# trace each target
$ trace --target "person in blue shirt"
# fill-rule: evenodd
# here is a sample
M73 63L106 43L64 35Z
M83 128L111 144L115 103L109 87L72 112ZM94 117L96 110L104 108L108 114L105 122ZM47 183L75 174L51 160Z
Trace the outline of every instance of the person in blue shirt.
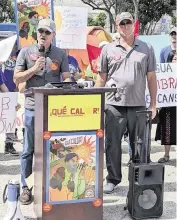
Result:
M18 155L18 154L13 145L13 141L12 138L13 134L9 133L6 134L5 146L4 153L7 154ZM9 92L9 91L6 85L5 86L5 81L4 76L1 70L0 72L0 92Z
M80 77L81 79L81 69L79 67L78 61L72 56L69 55L69 51L70 50L66 49L64 50L68 57L68 59L69 69L72 81L77 81Z
M2 91L4 92L13 92L16 90L16 86L13 80L14 70L16 62L17 52L17 50L16 43L9 58L6 62L2 63L0 70L0 74L3 84L3 88L7 88ZM7 154L18 155L18 154L13 145L17 135L17 128L14 135L14 133L6 133L5 146L5 148L4 153Z
M4 82L6 85L9 91L10 92L14 92L16 90L16 86L13 80L13 76L16 60L16 53L13 53L13 51L10 57L7 61L2 64L2 68L1 71L3 72Z
M171 45L165 47L161 50L160 57L160 62L163 63L167 63L167 60L170 53L173 52L175 53L176 51L176 43L177 45L176 38L177 28L175 27L173 27L170 32L170 39Z
M7 87L6 86L4 81L4 77L1 71L0 72L0 92L9 92Z

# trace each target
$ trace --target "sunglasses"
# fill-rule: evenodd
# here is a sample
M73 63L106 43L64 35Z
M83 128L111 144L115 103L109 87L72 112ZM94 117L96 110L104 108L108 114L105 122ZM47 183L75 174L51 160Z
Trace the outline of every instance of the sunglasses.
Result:
M176 36L176 32L173 32L169 35L172 36Z
M37 31L41 34L45 33L47 35L51 35L51 32L47 30L41 29L40 29Z
M123 20L125 21L121 21L119 25L121 26L126 25L131 25L132 23L132 21L128 20Z

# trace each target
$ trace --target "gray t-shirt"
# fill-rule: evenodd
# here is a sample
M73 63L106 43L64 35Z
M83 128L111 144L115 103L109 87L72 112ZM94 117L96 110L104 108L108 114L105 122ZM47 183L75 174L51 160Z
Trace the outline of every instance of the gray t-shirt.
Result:
M151 45L146 44L148 43L143 42L136 38L134 44L133 49L128 52L125 48L121 46L119 40L115 42L106 45L103 49L100 56L99 69L100 74L103 73L107 73L108 75L106 85L106 87L117 87L117 93L107 93L106 104L109 104L119 106L146 106L145 100L146 78L148 72L155 72L156 68L156 61L154 51Z
M58 48L54 46L51 46L48 51L46 51L45 55L45 59L46 61L44 70L42 70L30 78L26 83L26 89L28 89L34 87L40 87L44 86L48 83L55 82L60 82L60 73L66 72L70 72L69 71L68 59L67 56L63 50ZM39 56L38 47L36 44L31 46L22 48L17 58L16 65L16 69L24 71L31 68L35 63ZM30 95L31 96L27 95L25 99L25 108L34 110L34 96Z

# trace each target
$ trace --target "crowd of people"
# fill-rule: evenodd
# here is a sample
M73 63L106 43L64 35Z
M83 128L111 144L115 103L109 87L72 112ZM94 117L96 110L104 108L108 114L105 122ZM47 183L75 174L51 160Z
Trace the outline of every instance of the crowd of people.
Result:
M102 49L99 61L99 68L97 78L95 83L95 87L117 87L117 92L107 94L105 112L105 142L106 164L108 173L107 178L107 183L104 187L104 193L112 193L117 185L121 182L122 177L121 166L122 150L121 146L122 138L127 130L129 145L130 159L134 158L134 143L136 119L136 112L146 109L145 97L146 81L147 80L150 93L151 101L149 108L152 113L152 118L157 117L156 98L157 93L156 70L156 60L154 50L152 46L140 40L134 36L134 23L133 16L128 12L123 12L116 17L116 27L121 37L111 43L105 43L99 47ZM62 77L63 82L69 82L80 79L82 74L76 59L70 56L67 49L65 50L53 46L52 42L55 37L56 27L54 21L47 19L41 19L36 30L37 44L25 47L21 49L16 59L12 60L14 56L12 52L10 60L2 65L0 76L0 86L1 92L23 91L32 87L40 87L52 82L60 82ZM33 158L34 150L34 97L31 95L26 95L25 99L24 130L24 136L23 151L21 155L21 173L22 193L20 197L21 203L26 205L32 203L32 195L31 190L28 186L25 179L29 177L32 173ZM167 107L159 109L159 118L156 135L156 140L161 140L161 144L165 146L165 156L159 160L160 163L169 162L170 145L176 145L176 107ZM176 28L173 28L170 32L171 45L163 49L160 55L162 62L171 62L176 63ZM6 134L5 153L18 154L13 146L14 134ZM145 120L140 120L138 137L143 140L143 136L145 129ZM45 49L44 56L39 56L39 49L42 45ZM15 54L18 50L14 49ZM15 109L18 110L19 106Z

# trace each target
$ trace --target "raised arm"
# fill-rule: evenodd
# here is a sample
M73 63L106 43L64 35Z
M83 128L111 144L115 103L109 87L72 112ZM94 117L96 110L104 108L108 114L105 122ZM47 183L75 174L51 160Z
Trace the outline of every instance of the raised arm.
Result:
M35 73L39 72L43 67L44 69L45 63L45 58L43 57L39 57L36 61L35 65L29 69L27 69L26 64L26 50L24 47L20 52L17 58L16 65L14 73L14 81L17 87L20 83L24 83L25 82L32 77Z

